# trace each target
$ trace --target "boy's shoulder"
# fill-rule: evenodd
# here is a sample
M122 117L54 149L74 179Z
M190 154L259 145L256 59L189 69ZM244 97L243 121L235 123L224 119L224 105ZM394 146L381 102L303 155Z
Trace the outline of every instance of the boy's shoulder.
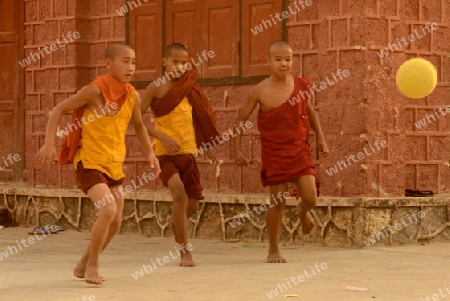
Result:
M148 92L155 98L162 98L170 89L172 85L171 84L167 82L162 84L158 84L156 81L154 81L150 83L147 89L147 93Z
M258 83L254 86L251 89L251 93L257 94L261 93L261 91L268 87L268 86L270 83L270 78L267 78Z
M101 93L101 89L100 86L96 85L92 83L91 83L87 85L83 88L92 93L96 93L100 94Z
M77 93L79 95L88 98L86 99L94 100L99 97L101 97L101 90L99 86L92 84L88 84L79 90Z

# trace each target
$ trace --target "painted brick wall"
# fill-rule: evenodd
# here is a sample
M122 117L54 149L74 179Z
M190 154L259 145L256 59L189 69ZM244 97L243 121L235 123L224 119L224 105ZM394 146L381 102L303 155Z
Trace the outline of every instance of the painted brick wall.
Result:
M45 184L52 187L73 187L75 183L75 178L72 167L68 166L61 167L56 164L46 171L36 169L33 165L33 160L37 151L44 141L44 134L48 112L59 102L76 93L76 91L100 74L105 74L105 69L102 65L104 50L109 42L124 41L125 37L125 20L110 11L120 3L113 3L109 1L39 0L35 1L25 1L25 36L25 57L30 52L34 52L38 49L56 43L57 38L64 44L63 36L67 36L69 32L79 32L80 38L74 39L65 46L43 57L38 61L26 68L25 92L26 96L26 138L28 182L33 185ZM70 119L69 114L63 118L62 126L64 127Z
M339 0L341 1L315 1L311 9L304 13L295 15L287 24L289 41L295 48L297 60L295 73L312 79L316 83L326 81L326 77L340 69L347 69L352 75L316 94L316 105L331 152L328 157L315 157L320 165L318 176L321 184L321 194L337 196L402 196L405 189L428 189L438 193L449 193L449 164L444 162L449 159L449 147L448 115L420 130L415 129L414 123L436 109L449 104L450 86L450 60L448 56L450 28L450 5L448 1L400 0L390 1L376 0L364 2ZM400 95L395 86L396 69L406 60L417 56L424 57L436 65L438 72L438 86L432 95L424 99L416 100L407 99ZM382 59L377 53L390 44L397 43L396 38L406 37L426 22L437 22L439 29ZM330 177L325 171L341 160L347 162L348 156L355 155L366 147L371 154L370 147L377 141L386 140L388 144L386 148L374 152L364 160L341 169Z
M402 196L405 188L428 189L442 193L450 191L450 172L444 161L449 159L449 117L444 117L424 129L417 130L413 123L448 103L450 80L450 58L445 56L450 48L450 5L443 0L411 0L405 1L370 0L361 4L359 0L326 0L313 2L312 6L290 18L287 24L288 38L295 51L294 75L311 78L315 84L332 79L338 70L348 70L350 76L336 82L316 94L315 104L332 154L325 157L316 153L315 136L311 136L311 147L318 171L322 195L343 196ZM114 11L125 3L121 0L34 0L26 2L26 38L25 55L53 42L70 31L79 31L81 38L26 67L26 138L28 181L31 185L47 185L51 187L75 187L75 176L71 166L54 166L48 171L36 170L32 160L42 142L49 109L98 76L106 73L102 65L104 50L109 42L125 41L126 30L125 17L121 17ZM256 113L249 118L255 127L243 136L243 151L251 160L249 167L242 169L233 164L230 140L216 150L223 161L220 178L215 178L215 168L203 157L198 159L204 188L211 191L230 192L267 192L260 183L260 143L256 125ZM438 66L439 84L432 96L419 100L408 100L401 96L395 88L395 73L399 65L408 58L420 55L425 57ZM219 129L224 132L231 128L239 107L246 98L252 85L204 87L217 113ZM438 22L439 29L411 46L381 58L376 54L379 50L427 22ZM127 138L128 157L124 166L129 182L145 172L149 165L143 159L140 147L130 128ZM355 155L371 142L387 139L388 147L330 176L324 171L350 155ZM161 181L153 181L142 188L162 189ZM150 122L151 116L146 113L145 122ZM62 124L66 124L70 118L68 114Z
M413 125L428 114L433 114L435 109L449 105L450 87L450 57L448 56L450 48L450 4L447 0L437 1L402 1L395 1L374 1L373 5L367 7L365 24L368 49L365 61L366 77L364 82L365 100L370 109L366 124L372 141L376 139L386 139L389 143L387 149L371 162L367 175L366 190L375 192L372 186L378 185L384 190L372 195L402 195L405 188L425 190L431 190L437 193L450 193L450 175L447 161L450 157L450 134L449 129L450 115L442 116L419 130ZM438 85L433 93L424 99L415 100L402 97L396 90L394 77L397 69L404 61L418 56L428 59L438 68ZM419 33L419 39L381 59L375 52L390 43L394 44L403 37L413 34L416 29ZM421 27L425 28L427 22L436 22L440 27L436 30L423 34Z

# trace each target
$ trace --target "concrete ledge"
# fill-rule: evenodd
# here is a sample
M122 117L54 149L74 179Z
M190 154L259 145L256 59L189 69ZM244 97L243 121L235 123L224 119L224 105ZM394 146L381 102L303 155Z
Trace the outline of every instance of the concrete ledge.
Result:
M418 198L409 197L387 198L372 198L356 197L349 198L319 197L316 208L312 211L316 225L311 235L303 236L296 209L297 198L289 198L283 216L280 240L287 243L316 243L332 246L370 246L376 244L388 245L414 243L420 240L450 241L450 195ZM195 218L190 219L189 229L191 237L211 239L255 241L268 241L265 218L267 194L233 194L205 192L205 197ZM60 222L70 229L90 230L96 216L96 210L92 203L79 189L42 189L24 186L0 186L1 203L7 208L12 217L13 224L27 226ZM123 217L122 233L138 233L142 235L164 237L173 235L170 226L167 222L167 215L171 213L171 198L168 191L151 191L139 190L126 195ZM418 217L419 210L424 216Z

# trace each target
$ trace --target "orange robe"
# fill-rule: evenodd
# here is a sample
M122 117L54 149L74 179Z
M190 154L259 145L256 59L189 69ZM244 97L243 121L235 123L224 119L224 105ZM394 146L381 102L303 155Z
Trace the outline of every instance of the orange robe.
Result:
M261 134L261 152L262 158L261 179L263 186L273 185L292 180L300 176L307 174L315 174L315 166L312 160L308 141L310 128L307 107L307 99L302 95L301 91L309 92L310 80L294 77L294 89L292 94L289 99L294 103L293 105L288 100L278 107L269 111L259 111L258 118L258 128ZM301 100L298 102L293 99L299 96Z

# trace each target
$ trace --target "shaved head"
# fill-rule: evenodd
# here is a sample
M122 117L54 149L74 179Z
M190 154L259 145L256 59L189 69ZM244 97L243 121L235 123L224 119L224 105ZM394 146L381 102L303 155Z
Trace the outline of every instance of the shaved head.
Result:
M187 48L182 44L180 43L174 43L167 46L164 51L164 58L168 59L171 55L173 50L176 50L188 52Z
M126 49L128 50L132 48L127 45L122 43L115 43L108 46L105 53L105 59L109 59L109 60L113 61L119 50Z
M278 41L271 44L269 50L269 56L275 51L273 50L280 49L286 49L291 51L292 53L292 49L291 47L287 42L283 41Z

